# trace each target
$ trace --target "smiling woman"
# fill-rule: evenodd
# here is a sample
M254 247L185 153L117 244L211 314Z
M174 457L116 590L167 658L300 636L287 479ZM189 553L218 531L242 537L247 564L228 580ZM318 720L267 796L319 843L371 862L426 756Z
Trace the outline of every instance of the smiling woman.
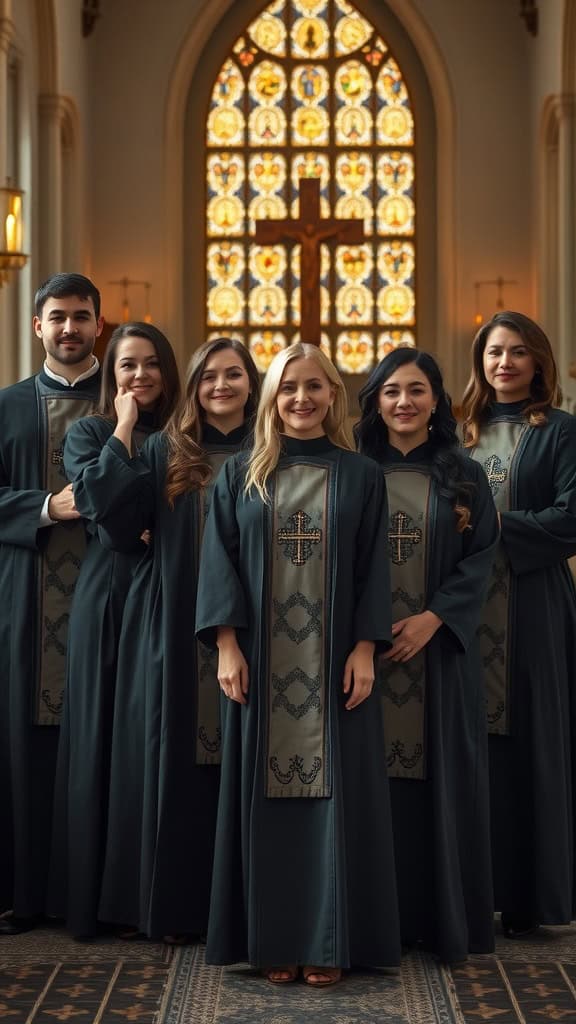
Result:
M475 635L498 533L497 522L485 473L459 450L456 425L438 366L430 355L409 347L393 351L376 367L360 394L362 416L357 428L360 449L384 467L391 516L387 525L392 580L393 646L380 660L378 678L388 758L402 938L406 946L421 942L447 962L462 961L471 952L489 952L493 947L493 920L490 860L487 745L481 665Z
M163 426L179 396L178 372L170 343L160 331L150 324L133 322L121 325L112 335L104 358L99 414L80 420L68 431L64 448L64 467L73 486L75 502L86 521L90 541L76 587L70 617L67 685L60 739L56 785L49 907L54 915L64 918L75 936L92 936L96 930L106 826L117 653L124 606L134 570L147 548L137 533L120 554L112 552L102 542L107 538L97 526L98 511L107 506L115 488L106 470L110 457L108 443L116 426L115 400L119 392L132 395L138 410L133 442L138 449L150 433ZM74 330L74 320L67 330Z
M399 947L386 770L380 712L372 693L375 648L387 648L390 636L390 599L386 545L386 502L380 469L353 451L345 429L347 406L343 382L329 359L314 345L296 344L276 355L265 377L251 451L231 458L217 479L204 537L199 585L197 626L201 640L218 647L218 681L227 699L223 716L222 773L207 950L209 963L229 963L249 959L275 984L295 981L300 969L308 985L332 985L350 965L391 966L399 961Z
M485 677L490 750L492 841L496 909L501 911L504 931L514 938L543 924L567 924L576 913L574 826L576 819L576 793L572 779L576 744L574 720L574 682L576 671L576 595L567 560L576 553L576 419L557 408L562 399L551 343L540 326L522 313L502 310L479 330L472 347L472 374L463 399L466 441L473 458L485 467L501 524L501 542L495 554L487 603L483 610L480 634Z
M118 346L114 366L115 379L119 391L123 389L133 394L140 409L153 409L163 393L164 387L161 367L155 346L149 339L141 336L125 336Z

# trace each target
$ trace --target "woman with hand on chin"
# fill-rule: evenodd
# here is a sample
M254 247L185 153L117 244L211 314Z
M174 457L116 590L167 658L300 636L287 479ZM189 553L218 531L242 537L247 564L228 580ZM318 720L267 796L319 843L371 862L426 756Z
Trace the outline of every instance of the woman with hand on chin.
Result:
M229 460L217 479L204 536L198 594L197 629L201 639L218 646L218 677L224 696L222 777L206 960L220 965L248 960L276 984L292 982L301 970L307 984L329 986L351 965L390 966L400 959L387 781L380 711L373 693L374 652L390 645L390 610L386 542L386 503L383 475L376 465L353 452L346 430L346 393L334 366L315 345L295 344L274 357L266 376L255 427L254 448Z
M222 462L241 446L250 431L259 391L259 376L247 349L237 340L219 337L202 345L192 356L181 403L163 431L150 439L136 458L131 437L136 412L129 392L118 397L118 425L110 444L109 478L120 501L123 489L131 503L131 527L135 535L146 525L152 530L149 550L137 569L127 601L119 653L113 740L108 836L100 904L101 919L131 925L150 937L176 941L206 933L220 762L219 696L214 659L193 639L199 550L213 479ZM125 505L107 517L106 526L111 543L123 543Z
M485 473L458 449L455 423L437 364L430 355L411 348L399 348L390 353L375 369L360 394L361 418L356 430L360 450L384 467L389 505L388 540L391 563L393 646L379 661L379 683L388 758L402 939L407 946L419 942L449 964L465 960L469 952L489 952L493 947L493 915L490 858L487 747L483 686L476 632L498 533L497 521Z
M541 327L521 313L502 311L481 328L473 342L473 371L464 396L465 444L487 472L501 523L501 541L496 556L480 633L485 670L488 709L493 859L496 909L501 911L504 932L512 939L526 934L541 924L564 924L576 916L574 882L575 770L576 595L567 560L576 553L576 419L556 408L562 400L551 346Z
M135 414L133 440L138 448L153 431L163 428L179 398L178 370L172 348L163 334L151 324L132 322L118 327L111 336L104 358L99 414L81 419L69 429L64 445L64 468L73 488L75 505L87 522L88 548L76 585L70 616L66 691L58 754L49 907L53 916L64 917L75 937L91 937L96 931L105 832L110 766L110 751L118 645L125 601L135 567L147 548L138 535L130 536L123 554L103 547L97 523L112 496L107 470L108 454L107 443L118 423L114 401L119 394L128 395Z

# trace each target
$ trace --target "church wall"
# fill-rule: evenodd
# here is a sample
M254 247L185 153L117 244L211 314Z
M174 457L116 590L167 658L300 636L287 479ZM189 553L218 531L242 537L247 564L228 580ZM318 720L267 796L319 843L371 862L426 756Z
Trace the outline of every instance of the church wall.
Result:
M461 0L457 3L447 3L443 0L415 0L407 4L391 1L401 20L408 21L411 10L422 20L440 51L450 83L456 126L455 205L456 299L451 329L455 332L454 359L444 368L454 395L458 394L466 379L469 367L469 345L475 331L474 317L479 311L484 321L495 311L498 294L496 286L481 286L476 306L474 283L502 278L518 283L504 287L504 305L535 314L533 252L534 238L532 210L534 182L531 142L531 114L529 102L531 48L535 45L519 16L519 5L513 0Z
M576 0L548 0L539 6L539 29L532 67L532 108L535 130L533 140L533 160L538 169L538 210L540 229L535 255L535 264L538 282L538 315L549 335L559 363L566 408L576 411L576 380L569 372L576 374L576 303L574 297L574 275L576 268L576 88Z
M460 360L446 368L454 389L460 389L467 371L467 348L474 330L474 281L501 277L519 282L505 291L505 302L534 313L531 216L532 184L529 111L526 104L531 38L519 18L517 0L463 0L449 4L442 0L397 0L389 5L406 26L408 10L428 26L445 61L456 115L455 243L456 301L449 329L455 334ZM168 7L155 0L123 0L123 4L107 4L90 40L91 75L98 86L92 93L93 131L91 160L94 184L92 211L93 272L104 293L107 316L119 319L121 290L106 283L124 276L152 281L152 315L169 332L178 321L165 300L170 288L169 275L178 274L178 253L165 250L163 162L164 122L169 82L181 46L205 12L206 3L173 0ZM482 289L481 313L489 316L496 304L496 288ZM143 292L136 288L130 291L131 313L143 316ZM185 325L181 345L189 351L200 339L194 335L194 324ZM433 338L429 347L443 349L444 338ZM439 282L440 301L448 282Z

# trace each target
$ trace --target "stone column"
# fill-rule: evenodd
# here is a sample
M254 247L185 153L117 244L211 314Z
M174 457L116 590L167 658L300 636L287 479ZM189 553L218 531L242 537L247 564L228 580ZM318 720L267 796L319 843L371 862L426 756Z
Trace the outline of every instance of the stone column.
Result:
M566 94L560 97L559 112L559 190L558 224L559 228L558 281L559 368L564 389L573 402L576 398L576 388L569 374L570 367L576 360L576 133L576 97L572 94Z
M65 111L64 105L61 97L53 94L41 94L39 98L38 121L38 146L39 164L38 187L38 280L44 280L53 274L62 271L62 218L62 121ZM74 226L70 224L70 229L74 231Z
M8 168L7 158L8 146L8 113L9 91L8 86L10 54L15 30L11 18L11 0L0 0L0 187L5 185ZM17 287L15 283L7 282L0 289L0 336L2 340L0 347L0 387L12 383L16 380L18 369L18 341L16 325L17 321Z

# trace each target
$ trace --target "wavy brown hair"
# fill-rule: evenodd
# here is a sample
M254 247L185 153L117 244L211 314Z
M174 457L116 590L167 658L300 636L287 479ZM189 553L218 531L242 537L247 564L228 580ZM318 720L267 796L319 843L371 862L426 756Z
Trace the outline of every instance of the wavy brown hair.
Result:
M195 351L188 366L182 399L166 425L164 431L168 444L168 460L166 476L165 493L169 506L173 508L176 497L191 490L205 486L211 478L212 470L202 446L202 438L205 415L198 398L199 385L208 361L212 355L223 350L230 349L237 353L243 364L250 382L250 391L244 411L244 421L253 422L260 392L260 380L257 369L247 348L238 340L227 337L219 337L206 342Z
M562 393L559 385L557 369L549 339L540 326L524 314L511 311L502 311L495 314L477 333L472 345L472 372L464 393L462 403L464 423L464 443L467 448L477 444L488 406L495 401L495 391L488 383L484 374L483 361L484 353L490 334L496 327L501 326L513 331L518 335L534 359L536 370L530 386L530 400L523 413L531 426L543 426L547 421L547 412L551 407L561 405Z
M151 324L143 322L129 322L121 325L114 330L108 343L103 360L101 389L97 412L106 419L116 422L117 418L114 402L117 392L115 369L118 348L124 339L130 337L141 337L151 342L157 356L162 378L163 392L154 411L156 426L160 429L164 427L175 408L180 396L180 384L178 370L174 354L169 341L161 331Z

